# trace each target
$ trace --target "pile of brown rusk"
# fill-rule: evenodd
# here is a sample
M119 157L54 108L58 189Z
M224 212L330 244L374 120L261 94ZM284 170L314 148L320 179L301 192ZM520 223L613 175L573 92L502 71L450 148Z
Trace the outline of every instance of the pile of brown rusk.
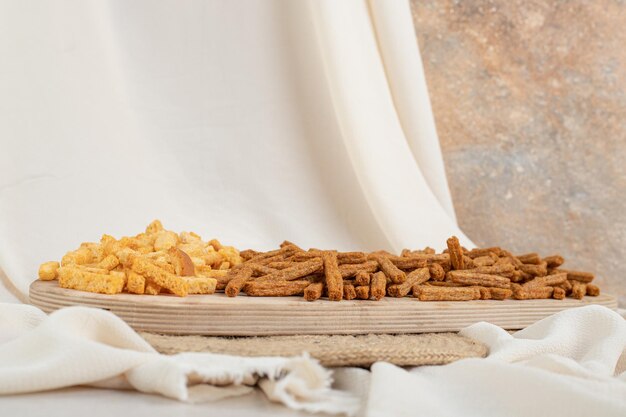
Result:
M369 253L314 249L304 250L286 240L278 249L267 252L245 250L240 253L232 247L222 246L216 239L205 243L197 234L185 232L178 234L165 230L158 220L149 225L145 233L117 240L105 234L99 243L83 243L80 248L65 255L60 263L47 261L40 268L39 277L45 280L58 279L61 287L94 292L113 294L125 291L137 294L209 294L223 289L228 297L236 297L241 291L250 296L290 296L303 295L306 300L312 301L325 297L335 302L344 299L379 300L385 297L403 297L410 294L421 301L447 301L525 299L562 299L568 296L579 299L586 295L599 296L599 288L591 283L594 277L592 273L560 269L564 261L560 254L543 258L535 253L516 256L498 247L467 250L460 245L456 236L447 240L447 249L438 255L431 247L420 250L403 250L400 256L383 251Z

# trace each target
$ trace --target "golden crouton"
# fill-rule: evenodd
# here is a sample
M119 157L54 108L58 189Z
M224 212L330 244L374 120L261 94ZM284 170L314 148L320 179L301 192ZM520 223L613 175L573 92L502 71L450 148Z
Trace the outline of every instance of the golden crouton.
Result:
M92 262L92 254L88 247L82 247L74 251L67 252L63 257L61 261L61 266L69 265L84 264L88 264Z
M150 223L146 228L145 233L148 234L154 234L164 230L164 229L160 221L160 220L157 219Z
M153 280L149 279L146 280L146 281L144 294L151 295L159 295L162 289L162 287L154 282Z
M213 294L215 291L217 283L217 280L213 278L203 277L186 277L185 279L189 285L189 294Z
M138 257L134 261L132 265L132 270L144 276L144 277L152 279L155 283L162 287L169 289L172 293L183 297L188 294L189 284L183 279L153 264L153 263L146 259Z
M58 276L58 270L60 266L59 262L52 261L50 262L46 262L40 265L39 272L38 270L39 279L44 280L55 280Z
M162 230L156 234L156 238L154 242L154 248L156 251L167 250L171 247L177 246L178 242L178 235L175 233L170 231Z
M145 278L141 275L133 271L129 271L127 279L126 288L128 292L138 294L144 294L145 290L146 282Z
M108 270L112 270L117 267L120 263L119 259L114 255L112 254L107 256L103 259L97 265L98 268L100 268Z
M63 288L67 288L91 292L107 294L114 294L121 293L124 287L124 279L118 275L103 274L88 272L75 266L64 266L59 269L59 285Z

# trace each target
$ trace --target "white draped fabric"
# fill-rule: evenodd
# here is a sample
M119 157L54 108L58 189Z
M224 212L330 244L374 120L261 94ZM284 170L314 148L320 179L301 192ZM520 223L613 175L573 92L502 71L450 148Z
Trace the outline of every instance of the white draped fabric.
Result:
M0 265L7 276L1 276L0 301L24 300L41 261L61 258L65 251L107 233L118 236L137 233L155 217L174 230L191 230L241 248L270 249L286 238L306 247L399 250L404 247L443 246L446 238L455 233L467 247L472 244L457 227L407 0L58 0L8 0L0 3ZM464 334L486 342L492 352L487 360L466 360L447 366L405 370L380 362L370 372L358 368L335 371L336 387L363 394L363 415L625 415L625 374L616 376L620 354L626 345L626 324L614 312L598 307L562 312L514 335L484 323L465 329ZM204 381L205 397L243 394L257 378L267 396L297 410L340 412L355 410L350 398L328 389L328 375L312 362L280 358L247 361L203 355L159 356L110 312L69 308L49 317L29 307L0 304L0 392L28 392L79 384L126 387L184 400L192 394L185 383ZM142 417L174 414L279 415L282 411L248 395L234 401L181 409L159 399L113 391L91 393L78 391L0 397L0 409L12 415L25 412L83 416L86 403L94 416L113 407ZM234 371L226 380L244 384L221 391L215 371ZM280 380L262 379L268 374L283 375ZM154 378L164 372L177 378ZM222 370L217 364L237 364Z
M16 1L0 2L0 265L7 275L4 284L23 299L41 261L59 259L67 250L108 233L118 236L137 233L155 217L174 230L193 230L241 248L270 249L286 238L306 247L399 250L404 247L443 246L446 238L455 233L465 245L472 246L456 223L407 0L324 0L320 1L258 0L136 1L66 0L54 2ZM5 290L0 299L12 298Z

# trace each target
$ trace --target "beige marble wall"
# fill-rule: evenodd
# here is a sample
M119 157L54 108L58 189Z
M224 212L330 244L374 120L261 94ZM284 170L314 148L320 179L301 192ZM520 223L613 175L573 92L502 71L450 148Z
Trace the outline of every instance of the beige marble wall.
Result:
M518 252L539 251L543 254L561 253L567 258L569 267L597 271L602 289L621 295L622 305L626 305L626 242L626 77L626 2L622 0L571 1L485 0L412 0L413 15L452 193L461 227L479 245L501 244Z

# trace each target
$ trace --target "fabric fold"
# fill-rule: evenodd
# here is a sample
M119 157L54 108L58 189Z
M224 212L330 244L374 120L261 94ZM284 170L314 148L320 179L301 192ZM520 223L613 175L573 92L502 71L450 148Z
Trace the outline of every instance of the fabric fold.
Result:
M431 190L451 220L456 223L456 217L447 179L424 71L413 24L409 1L368 0L371 15L377 43L395 109L406 140L420 171Z
M340 1L310 1L320 49L337 121L354 170L371 210L394 250L410 247L433 245L442 248L448 236L457 235L464 246L473 247L472 243L460 230L438 200L419 169L406 140L395 108L377 46L367 3L356 0Z
M269 399L286 405L292 409L335 414L354 415L359 405L358 397L331 389L332 374L304 353L302 357L238 357L205 353L185 353L169 356L159 354L124 322L108 311L83 307L71 307L59 310L47 316L34 307L4 304L0 304L0 335L12 331L13 337L0 345L0 394L6 395L49 390L78 385L90 385L103 388L130 389L161 395L182 401L199 402L246 394L258 383Z
M466 359L441 367L425 367L405 370L386 363L378 363L373 365L366 416L408 415L407 410L417 410L424 415L435 416L508 416L549 415L557 417L588 416L593 415L611 417L626 416L626 373L617 374L620 357L626 354L626 321L616 312L601 306L588 306L557 313L513 334L489 323L478 323L461 330L461 334L489 345L490 353L486 359ZM387 381L395 381L392 387Z

